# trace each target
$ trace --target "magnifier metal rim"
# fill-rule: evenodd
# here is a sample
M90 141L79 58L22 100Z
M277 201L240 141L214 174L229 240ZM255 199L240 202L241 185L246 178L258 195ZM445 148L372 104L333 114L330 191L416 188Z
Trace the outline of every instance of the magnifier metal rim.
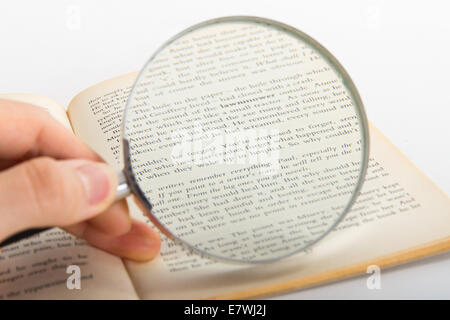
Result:
M208 20L190 27L179 33L160 46L147 62L141 70L135 82L131 91L125 108L122 126L122 137L124 160L124 174L131 190L138 198L155 220L159 223L159 227L165 234L169 234L172 240L203 256L220 261L242 263L250 263L254 264L272 262L288 257L303 251L316 243L327 235L334 229L336 225L342 221L352 206L361 189L367 171L369 156L369 134L367 117L359 94L352 80L341 64L337 60L328 50L315 40L306 34L295 28L280 22L265 18L253 16L227 16ZM229 258L209 253L193 246L184 240L179 238L162 224L156 216L151 213L152 206L134 178L134 173L132 168L129 150L129 144L125 128L127 121L127 111L130 104L137 85L148 66L159 53L173 42L187 34L197 29L211 25L229 22L249 22L263 24L272 27L278 28L301 39L322 55L322 56L335 71L349 91L353 100L356 105L354 106L359 116L362 147L362 160L357 184L349 201L337 220L319 237L304 246L284 255L274 258L255 260L248 260Z

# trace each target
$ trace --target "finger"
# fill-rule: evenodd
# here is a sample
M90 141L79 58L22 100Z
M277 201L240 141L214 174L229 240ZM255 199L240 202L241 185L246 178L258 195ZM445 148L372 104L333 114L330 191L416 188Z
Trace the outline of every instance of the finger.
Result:
M133 219L131 222L131 228L126 234L119 236L115 236L101 232L96 228L90 225L86 222L78 225L64 228L69 232L76 236L84 239L92 245L98 248L120 257L137 261L148 261L154 258L160 250L161 242L159 234L146 224Z
M102 159L82 142L73 134L41 108L28 104L19 102L0 99L0 119L6 119L9 121L2 121L2 126L0 126L0 155L4 164L14 164L15 162L39 156L46 156L59 159L83 158L98 161Z
M86 160L75 160L57 161L51 158L39 157L22 163L9 169L0 172L0 206L3 210L1 215L0 234L1 239L19 231L33 227L56 226L68 226L89 219L102 212L111 205L115 198L117 185L117 177L110 167L103 163Z
M0 169L8 168L34 156L43 155L62 159L67 158L85 158L95 160L101 160L99 156L92 151L80 141L69 131L52 118L49 114L40 108L23 103L15 102L4 100L0 100L0 118L4 116L11 120L6 123L6 126L0 128L0 133L5 138L0 141L0 154L4 159L0 159ZM98 217L92 220L92 224L101 230L116 235L124 234L129 231L131 225L126 202L122 202L114 205ZM8 124L20 125L22 131L20 135L17 134L17 130L10 130Z
M88 221L91 226L96 228L100 231L108 234L113 236L117 236L122 235L130 231L131 225L131 218L129 214L128 206L125 199L115 203L103 213L93 218Z

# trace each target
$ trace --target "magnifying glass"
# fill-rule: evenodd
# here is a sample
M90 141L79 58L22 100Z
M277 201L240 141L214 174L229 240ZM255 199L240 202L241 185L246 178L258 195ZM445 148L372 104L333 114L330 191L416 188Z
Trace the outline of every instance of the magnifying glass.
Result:
M118 199L134 194L142 208L161 231L170 238L204 256L226 261L258 263L277 260L304 250L323 238L339 223L350 209L362 185L368 162L368 125L361 99L350 77L336 59L320 44L304 33L280 22L257 17L225 17L204 22L189 28L175 36L157 50L140 72L128 99L123 119L122 138L125 167L119 175Z

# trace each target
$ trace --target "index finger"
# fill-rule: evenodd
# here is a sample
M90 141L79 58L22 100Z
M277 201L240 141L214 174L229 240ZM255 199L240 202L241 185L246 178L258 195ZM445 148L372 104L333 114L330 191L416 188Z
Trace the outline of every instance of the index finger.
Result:
M0 158L7 160L21 159L42 156L48 156L57 159L76 159L82 158L97 161L103 161L100 156L93 151L82 142L73 134L41 108L26 103L0 99Z

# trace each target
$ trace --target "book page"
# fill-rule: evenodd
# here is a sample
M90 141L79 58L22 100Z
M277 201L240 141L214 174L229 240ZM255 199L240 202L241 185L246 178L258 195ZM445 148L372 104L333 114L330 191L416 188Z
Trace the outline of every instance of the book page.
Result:
M138 298L123 263L121 259L112 255L87 245L85 241L78 239L58 228L55 228L1 249L0 254L0 299L134 299ZM45 109L68 129L72 131L70 123L63 107L51 99L33 94L0 94L0 98L29 103ZM75 275L80 277L79 287L71 276L78 272L68 266L79 266L79 272Z
M9 93L7 94L0 94L0 99L4 99L17 101L31 104L44 109L58 121L62 124L67 128L72 131L72 129L65 110L62 106L55 101L49 98L42 96L34 94Z
M257 265L239 265L222 263L201 257L163 237L161 253L156 259L148 263L125 262L140 298L150 299L244 298L307 286L363 272L368 265L376 263L381 267L393 265L418 258L450 248L450 199L402 155L374 126L370 125L371 153L368 172L362 189L351 211L333 231L310 250L274 263ZM106 81L83 92L74 99L69 108L69 114L75 133L118 169L121 167L120 125L123 110L137 73ZM133 215L144 219L137 208L133 207Z

